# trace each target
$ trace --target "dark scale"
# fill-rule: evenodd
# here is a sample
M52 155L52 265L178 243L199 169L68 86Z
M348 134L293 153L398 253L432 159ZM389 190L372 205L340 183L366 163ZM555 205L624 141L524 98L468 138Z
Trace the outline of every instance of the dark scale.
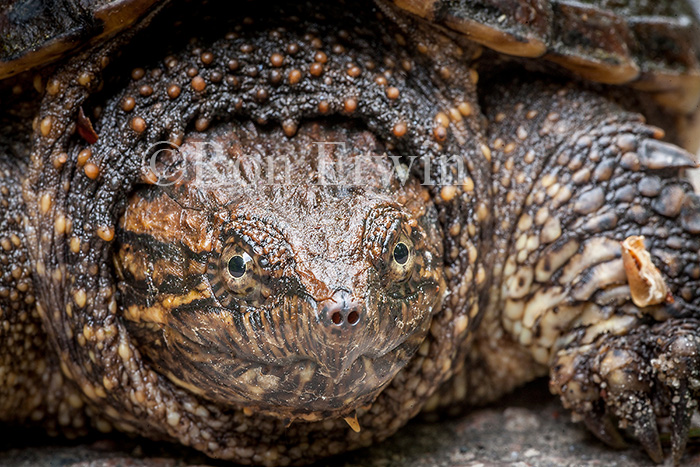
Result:
M552 392L599 438L616 447L624 442L617 428L625 425L656 462L664 460L659 436L670 432L673 461L680 462L698 396L700 371L700 202L682 173L697 164L679 145L693 150L692 118L698 102L698 38L693 8L684 2L467 2L428 0L409 2L243 2L230 15L225 4L131 2L116 22L112 3L51 5L17 0L0 17L11 43L0 51L2 115L0 145L0 421L43 425L52 432L81 433L92 427L181 442L211 456L246 464L281 465L300 464L386 439L420 411L487 403L537 377L549 375Z

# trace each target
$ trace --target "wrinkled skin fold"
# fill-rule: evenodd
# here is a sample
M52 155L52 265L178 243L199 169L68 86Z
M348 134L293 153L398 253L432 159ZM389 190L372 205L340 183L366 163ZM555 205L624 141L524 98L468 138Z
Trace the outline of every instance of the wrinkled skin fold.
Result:
M0 410L0 419L22 421L35 415L52 429L83 431L86 424L181 442L215 457L251 464L278 465L300 464L387 438L422 409L489 401L538 376L550 374L551 389L605 443L621 444L617 426L627 426L655 461L663 460L658 431L671 430L674 461L680 460L698 393L700 202L681 173L695 162L630 108L577 85L538 75L519 80L498 71L479 80L477 46L456 42L424 22L392 8L368 3L349 16L345 5L282 5L283 13L270 17L268 6L244 4L235 20L181 21L176 8L155 18L151 25L72 57L48 81L33 130L27 167L9 160L14 145L3 143L4 187L15 204L2 207L12 264L20 269L5 276L2 287L19 293L5 297L13 339L26 339L37 364L8 366L38 388L30 391L18 384L0 386L22 410ZM252 147L280 153L289 148L297 188L314 156L309 142L340 140L375 157L361 187L352 190L318 185L295 189L228 186L216 188L187 176L168 186L159 185L142 165L159 141L187 149L197 141L222 142L229 152L211 156L226 167ZM640 234L674 301L641 308L632 303L619 243ZM395 171L397 161L409 168L409 183L380 184L382 171ZM92 140L78 117L81 111L90 119L97 141ZM188 32L182 41L158 32L175 28ZM381 372L362 358L387 361ZM359 433L343 420L356 417ZM656 422L670 415L671 427Z
M143 352L174 382L219 404L235 404L279 418L309 420L353 415L358 408L371 403L377 394L414 355L430 327L433 310L438 310L446 288L442 273L441 234L428 196L414 179L402 187L370 133L344 127L325 129L319 124L304 125L291 140L279 129L261 132L252 125L241 128L225 126L188 137L179 149L188 164L182 180L141 187L130 199L117 231L118 252L116 258L125 324ZM335 174L344 184L322 186L325 148L319 153L318 141L345 141L357 156L334 151ZM208 153L194 171L194 160L204 138L227 149ZM255 167L263 168L260 179L248 181Z
M319 423L291 423L283 411L276 416L250 415L253 407L217 405L186 389L189 383L175 384L145 360L150 352L140 350L138 337L130 334L115 279L111 258L118 218L126 207L126 195L141 179L141 160L153 143L163 140L179 141L193 125L201 130L235 118L296 129L306 120L339 118L364 124L393 154L432 158L456 154L461 159L462 173L440 173L437 166L430 168L430 177L442 176L447 183L459 183L445 197L436 197L440 187L431 187L441 228L464 223L477 204L489 201L464 194L458 176L466 172L481 185L487 168L479 150L476 122L463 121L441 143L434 138L434 121L425 119L438 105L444 108L472 99L474 85L461 79L458 85L438 79L439 67L454 63L462 50L430 40L429 47L447 54L439 64L424 56L415 73L391 79L400 96L389 99L386 88L374 82L384 60L415 59L391 38L399 29L372 16L372 22L387 33L380 37L359 18L347 27L358 28L357 37L336 32L337 19L316 23L263 16L237 33L188 45L171 60L156 59L105 101L101 118L91 119L99 140L90 147L89 161L99 168L99 176L93 181L76 162L86 147L78 134L69 134L73 114L97 88L102 64L98 54L108 54L117 44L109 44L73 60L56 76L61 92L43 101L41 114L52 122L48 136L37 139L32 173L25 183L29 197L51 199L48 211L30 200L31 235L39 240L32 252L47 271L63 270L43 276L46 289L40 307L48 322L54 345L65 350L65 373L85 393L90 395L117 428L181 440L213 456L248 462L272 464L301 461L300 445L312 445L303 455L304 461L385 438L418 411L440 382L448 378L465 350L471 309L478 309L476 287L470 287L433 315L429 333L414 358L392 379L374 401L356 410L361 432L353 432L341 416ZM306 71L316 58L316 36L344 45L343 60L327 60L320 80ZM476 282L476 263L465 250L447 260L452 276L469 274ZM284 77L277 84L271 58L275 51L288 51L291 43L296 45L288 55ZM458 242L475 245L482 231L477 226L448 241L440 246L457 250ZM67 152L69 161L45 174L46 155ZM88 336L104 340L81 343L72 338L87 326L96 330ZM71 220L70 231L55 231L55 223L62 215ZM74 76L76 68L94 77L85 87ZM350 75L347 65L351 60L364 70L357 78ZM174 83L181 89L177 97L160 100ZM296 68L308 76L295 85L289 75ZM478 165L464 162L469 153L479 154ZM58 321L51 303L64 303ZM339 412L344 415L358 403L354 401ZM412 391L405 392L405 381L414 380ZM190 56L196 59L197 76L191 76L193 67ZM410 133L401 134L401 125L410 125ZM53 233L40 239L50 224ZM285 33L269 34L282 25ZM211 60L204 49L215 51ZM264 73L252 71L264 65ZM154 423L162 428L153 434ZM250 15L261 15L251 7ZM326 12L333 17L343 12ZM388 49L382 41L394 43ZM332 79L333 87L323 80Z

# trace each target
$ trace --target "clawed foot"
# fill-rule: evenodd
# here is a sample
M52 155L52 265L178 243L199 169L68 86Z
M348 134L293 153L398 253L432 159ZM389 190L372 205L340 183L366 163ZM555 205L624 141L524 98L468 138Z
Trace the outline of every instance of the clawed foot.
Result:
M642 326L623 336L606 334L589 343L579 343L559 351L552 364L550 387L553 393L559 394L565 407L569 408L600 439L613 447L625 447L625 442L617 428L629 428L655 462L660 463L664 460L659 434L661 428L670 429L673 461L678 465L685 449L691 417L697 407L700 394L700 322L694 319L672 320L651 326ZM660 426L661 419L670 419L670 426Z

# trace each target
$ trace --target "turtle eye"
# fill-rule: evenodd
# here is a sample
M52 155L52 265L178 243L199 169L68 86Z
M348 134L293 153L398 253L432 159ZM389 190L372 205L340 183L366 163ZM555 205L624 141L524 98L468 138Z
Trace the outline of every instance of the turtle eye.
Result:
M233 299L244 300L249 303L259 303L264 286L261 282L265 277L253 253L247 252L243 246L236 242L231 242L224 250L223 254L218 258L213 258L210 262L208 269L210 282L216 297L222 305L227 306L233 304Z
M246 252L236 247L236 249L224 257L224 264L222 270L230 289L236 293L247 293L249 289L255 281L256 264L252 257Z
M249 264L251 260L252 260L248 254L244 253L241 255L235 255L230 258L228 262L228 271L231 276L235 279L241 279L246 273Z
M408 261L410 253L408 246L404 242L400 242L394 247L393 256L394 261L400 265L404 265Z
M409 238L402 234L391 250L391 256L390 267L392 280L395 282L399 282L403 281L409 277L413 270L415 253L413 244Z

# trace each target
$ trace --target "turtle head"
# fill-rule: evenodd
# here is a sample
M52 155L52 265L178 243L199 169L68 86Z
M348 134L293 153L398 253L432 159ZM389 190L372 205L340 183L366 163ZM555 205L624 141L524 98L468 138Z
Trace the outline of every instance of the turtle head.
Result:
M439 309L446 288L442 274L442 241L435 210L423 188L416 181L401 185L380 143L368 132L338 125L330 129L308 123L291 139L279 131L229 124L189 137L169 160L183 162L174 178L140 187L130 198L120 222L119 243L115 256L122 294L122 317L142 353L171 381L207 399L232 406L243 407L287 419L311 420L345 415L371 402L415 354L428 331L433 313Z

